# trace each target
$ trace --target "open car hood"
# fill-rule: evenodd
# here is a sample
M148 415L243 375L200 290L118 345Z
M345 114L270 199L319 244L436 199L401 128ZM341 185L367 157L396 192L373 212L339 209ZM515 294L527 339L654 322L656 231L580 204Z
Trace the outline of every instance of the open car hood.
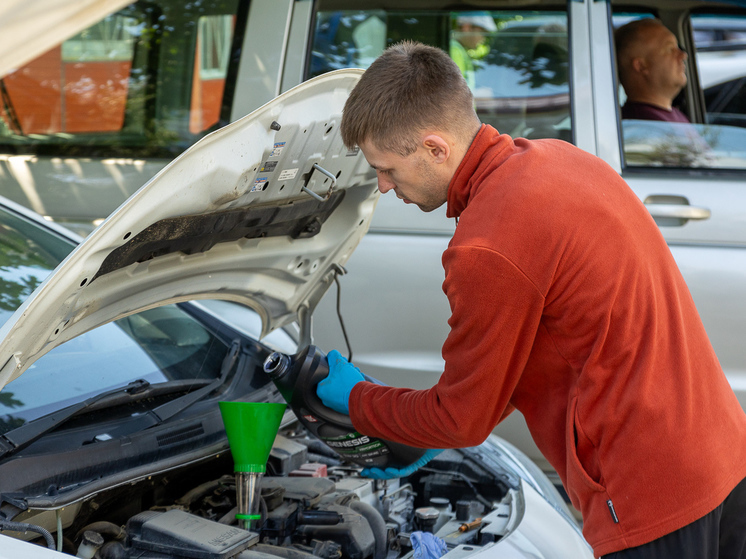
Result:
M0 387L5 386L45 353L64 342L105 323L148 308L194 299L225 299L249 305L259 313L263 321L263 334L297 320L301 326L301 343L310 343L310 314L367 230L378 196L376 182L360 150L347 151L338 132L343 105L363 71L352 69L333 72L303 83L240 120L209 135L178 157L132 196L63 261L0 329Z
M0 9L0 79L63 41L124 6L130 4L133 0L1 0Z

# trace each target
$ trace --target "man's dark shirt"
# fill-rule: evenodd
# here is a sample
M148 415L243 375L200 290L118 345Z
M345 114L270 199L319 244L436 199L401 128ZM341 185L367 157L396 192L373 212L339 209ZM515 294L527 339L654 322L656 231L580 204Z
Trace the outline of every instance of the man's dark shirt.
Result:
M646 103L634 102L627 102L621 109L622 119L653 120L670 122L689 123L689 119L679 110L675 107L669 110Z

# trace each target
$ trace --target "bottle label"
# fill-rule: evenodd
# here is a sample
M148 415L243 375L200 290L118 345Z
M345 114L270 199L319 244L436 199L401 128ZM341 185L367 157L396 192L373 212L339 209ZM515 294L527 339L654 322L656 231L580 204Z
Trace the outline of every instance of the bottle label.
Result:
M383 442L379 439L360 434L359 432L354 431L338 437L322 437L322 440L330 447L342 454L358 459L378 456L389 453L389 450Z

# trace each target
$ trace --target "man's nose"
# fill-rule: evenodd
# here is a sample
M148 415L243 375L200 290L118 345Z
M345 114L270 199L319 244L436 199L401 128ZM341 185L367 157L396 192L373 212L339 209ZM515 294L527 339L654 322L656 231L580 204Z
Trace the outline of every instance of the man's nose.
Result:
M395 186L395 183L380 173L377 173L378 184L378 188L381 193L384 194L396 187Z

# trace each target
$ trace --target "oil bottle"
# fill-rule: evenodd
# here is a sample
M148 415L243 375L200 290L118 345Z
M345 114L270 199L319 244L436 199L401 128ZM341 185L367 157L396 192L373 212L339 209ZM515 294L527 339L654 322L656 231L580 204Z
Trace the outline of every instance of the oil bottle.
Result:
M316 390L317 384L329 375L329 370L326 355L315 346L310 345L295 355L291 356L276 351L266 358L263 368L273 381L302 424L312 433L344 458L364 467L387 468L401 468L411 465L424 454L426 450L361 434L353 427L350 417L325 406L317 395ZM365 377L369 381L379 383L375 380Z

